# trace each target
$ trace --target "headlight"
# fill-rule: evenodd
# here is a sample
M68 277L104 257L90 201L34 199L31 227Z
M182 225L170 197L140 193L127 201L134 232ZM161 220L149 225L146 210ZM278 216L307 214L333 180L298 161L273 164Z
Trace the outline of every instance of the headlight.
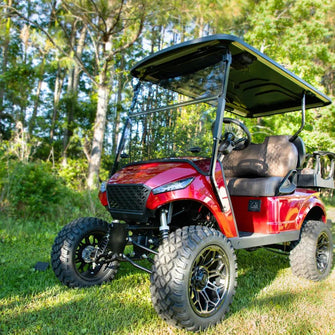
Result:
M153 194L157 194L166 192L173 191L186 188L194 179L195 178L192 177L188 178L174 182L163 185L152 190Z

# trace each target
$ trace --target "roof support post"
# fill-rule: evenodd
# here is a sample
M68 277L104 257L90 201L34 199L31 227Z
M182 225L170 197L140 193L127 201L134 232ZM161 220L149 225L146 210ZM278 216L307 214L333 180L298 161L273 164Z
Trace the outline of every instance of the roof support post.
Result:
M221 94L218 99L218 104L216 114L216 119L214 128L213 133L213 140L212 157L210 167L210 172L209 170L211 181L217 194L217 197L222 208L221 199L219 195L218 188L215 177L216 164L217 162L219 145L222 133L223 121L224 114L226 103L226 96L228 84L229 75L230 67L232 61L232 57L230 52L228 48L227 48L226 52L223 57L223 67L222 90Z
M228 47L223 57L223 68L222 87L222 91L219 97L218 102L218 106L216 112L216 117L215 124L213 132L213 141L212 158L209 172L214 191L216 194L217 199L223 212L225 210L223 205L218 186L216 180L215 175L216 165L218 157L219 146L222 133L223 121L224 113L226 106L226 99L228 83L230 66L232 61L232 57Z
M300 133L303 129L305 125L305 117L306 111L305 113L306 99L306 94L304 91L303 94L301 102L301 108L302 116L301 125L300 127L295 134L291 137L289 141L292 142L294 142L297 138Z

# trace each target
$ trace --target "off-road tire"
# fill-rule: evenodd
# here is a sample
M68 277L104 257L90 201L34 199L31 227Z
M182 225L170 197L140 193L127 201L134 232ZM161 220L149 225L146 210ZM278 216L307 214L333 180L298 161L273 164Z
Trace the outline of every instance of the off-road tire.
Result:
M87 217L77 219L63 227L56 238L52 247L51 258L51 262L54 273L61 282L69 287L76 288L94 286L113 279L118 271L119 265L119 261L113 261L107 264L96 265L94 269L92 264L85 262L83 254L85 248L93 248L104 238L108 230L108 223L98 218Z
M192 331L202 330L221 321L229 309L236 289L237 265L234 250L224 235L215 229L202 226L188 226L171 233L158 249L158 253L155 257L151 277L151 296L154 307L158 314L169 324Z
M320 221L311 221L306 222L303 226L300 239L296 246L290 251L290 263L293 274L300 277L314 281L319 281L325 279L329 274L331 270L333 257L333 243L331 231L326 224Z

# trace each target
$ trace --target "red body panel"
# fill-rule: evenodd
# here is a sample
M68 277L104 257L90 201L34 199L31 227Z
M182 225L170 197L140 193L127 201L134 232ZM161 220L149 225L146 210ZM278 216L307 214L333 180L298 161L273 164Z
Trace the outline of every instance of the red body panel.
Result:
M197 175L193 182L187 187L185 189L168 192L155 195L151 193L147 202L147 208L152 209L152 210L170 202L180 200L194 200L206 206L212 213L215 217L219 225L222 232L228 237L237 237L237 232L235 228L232 212L230 206L226 208L226 212L222 212L220 205L217 201L210 182L209 177L201 175Z
M154 210L173 201L188 200L196 201L207 207L215 217L221 230L225 236L229 238L238 236L238 231L269 234L276 234L281 232L300 229L305 217L312 208L317 206L325 213L324 206L317 196L315 191L300 189L296 190L294 194L272 197L242 197L237 196L231 197L232 210L219 163L216 167L216 180L221 200L221 205L217 199L216 193L213 189L209 176L202 174L199 170L207 172L209 169L210 159L193 159L189 158L195 166L185 160L161 161L136 164L125 167L113 175L107 184L143 184L153 189L169 183L191 177L195 178L190 185L183 189L157 194L150 193L146 205L147 209ZM260 207L258 211L249 210L249 202L254 200L260 201ZM99 192L99 198L103 205L107 205L106 192ZM235 214L236 225L234 221Z
M196 201L206 206L216 218L222 232L228 237L237 237L237 232L235 226L232 212L224 185L220 164L218 163L216 167L216 174L217 182L220 188L220 193L224 203L225 212L222 211L214 192L209 177L202 174L193 166L184 160L170 162L168 161L150 162L132 165L126 167L114 174L108 182L108 184L143 184L153 189L162 185L190 177L194 177L194 181L187 187L183 189L159 194L155 195L151 192L147 201L146 207L152 211L168 203L179 200L191 200ZM208 172L210 164L210 159L189 158L201 171ZM100 196L102 200L104 196Z
M239 231L270 234L276 234L284 231L299 230L305 218L310 210L314 207L320 207L324 214L325 210L324 206L317 196L317 192L309 190L297 189L294 194L272 197L240 197L236 196L232 197L232 201L236 220ZM250 211L248 202L254 200L259 200L261 203L260 211ZM325 215L322 220L326 222Z

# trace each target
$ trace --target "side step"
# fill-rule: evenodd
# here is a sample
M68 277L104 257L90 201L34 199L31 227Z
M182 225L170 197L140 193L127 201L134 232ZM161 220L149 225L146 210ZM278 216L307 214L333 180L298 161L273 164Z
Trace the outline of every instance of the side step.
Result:
M243 249L255 247L259 247L274 244L299 240L300 236L300 230L293 230L295 231L290 231L273 234L266 234L246 232L239 232L239 237L231 238L229 240L234 248L235 249Z

